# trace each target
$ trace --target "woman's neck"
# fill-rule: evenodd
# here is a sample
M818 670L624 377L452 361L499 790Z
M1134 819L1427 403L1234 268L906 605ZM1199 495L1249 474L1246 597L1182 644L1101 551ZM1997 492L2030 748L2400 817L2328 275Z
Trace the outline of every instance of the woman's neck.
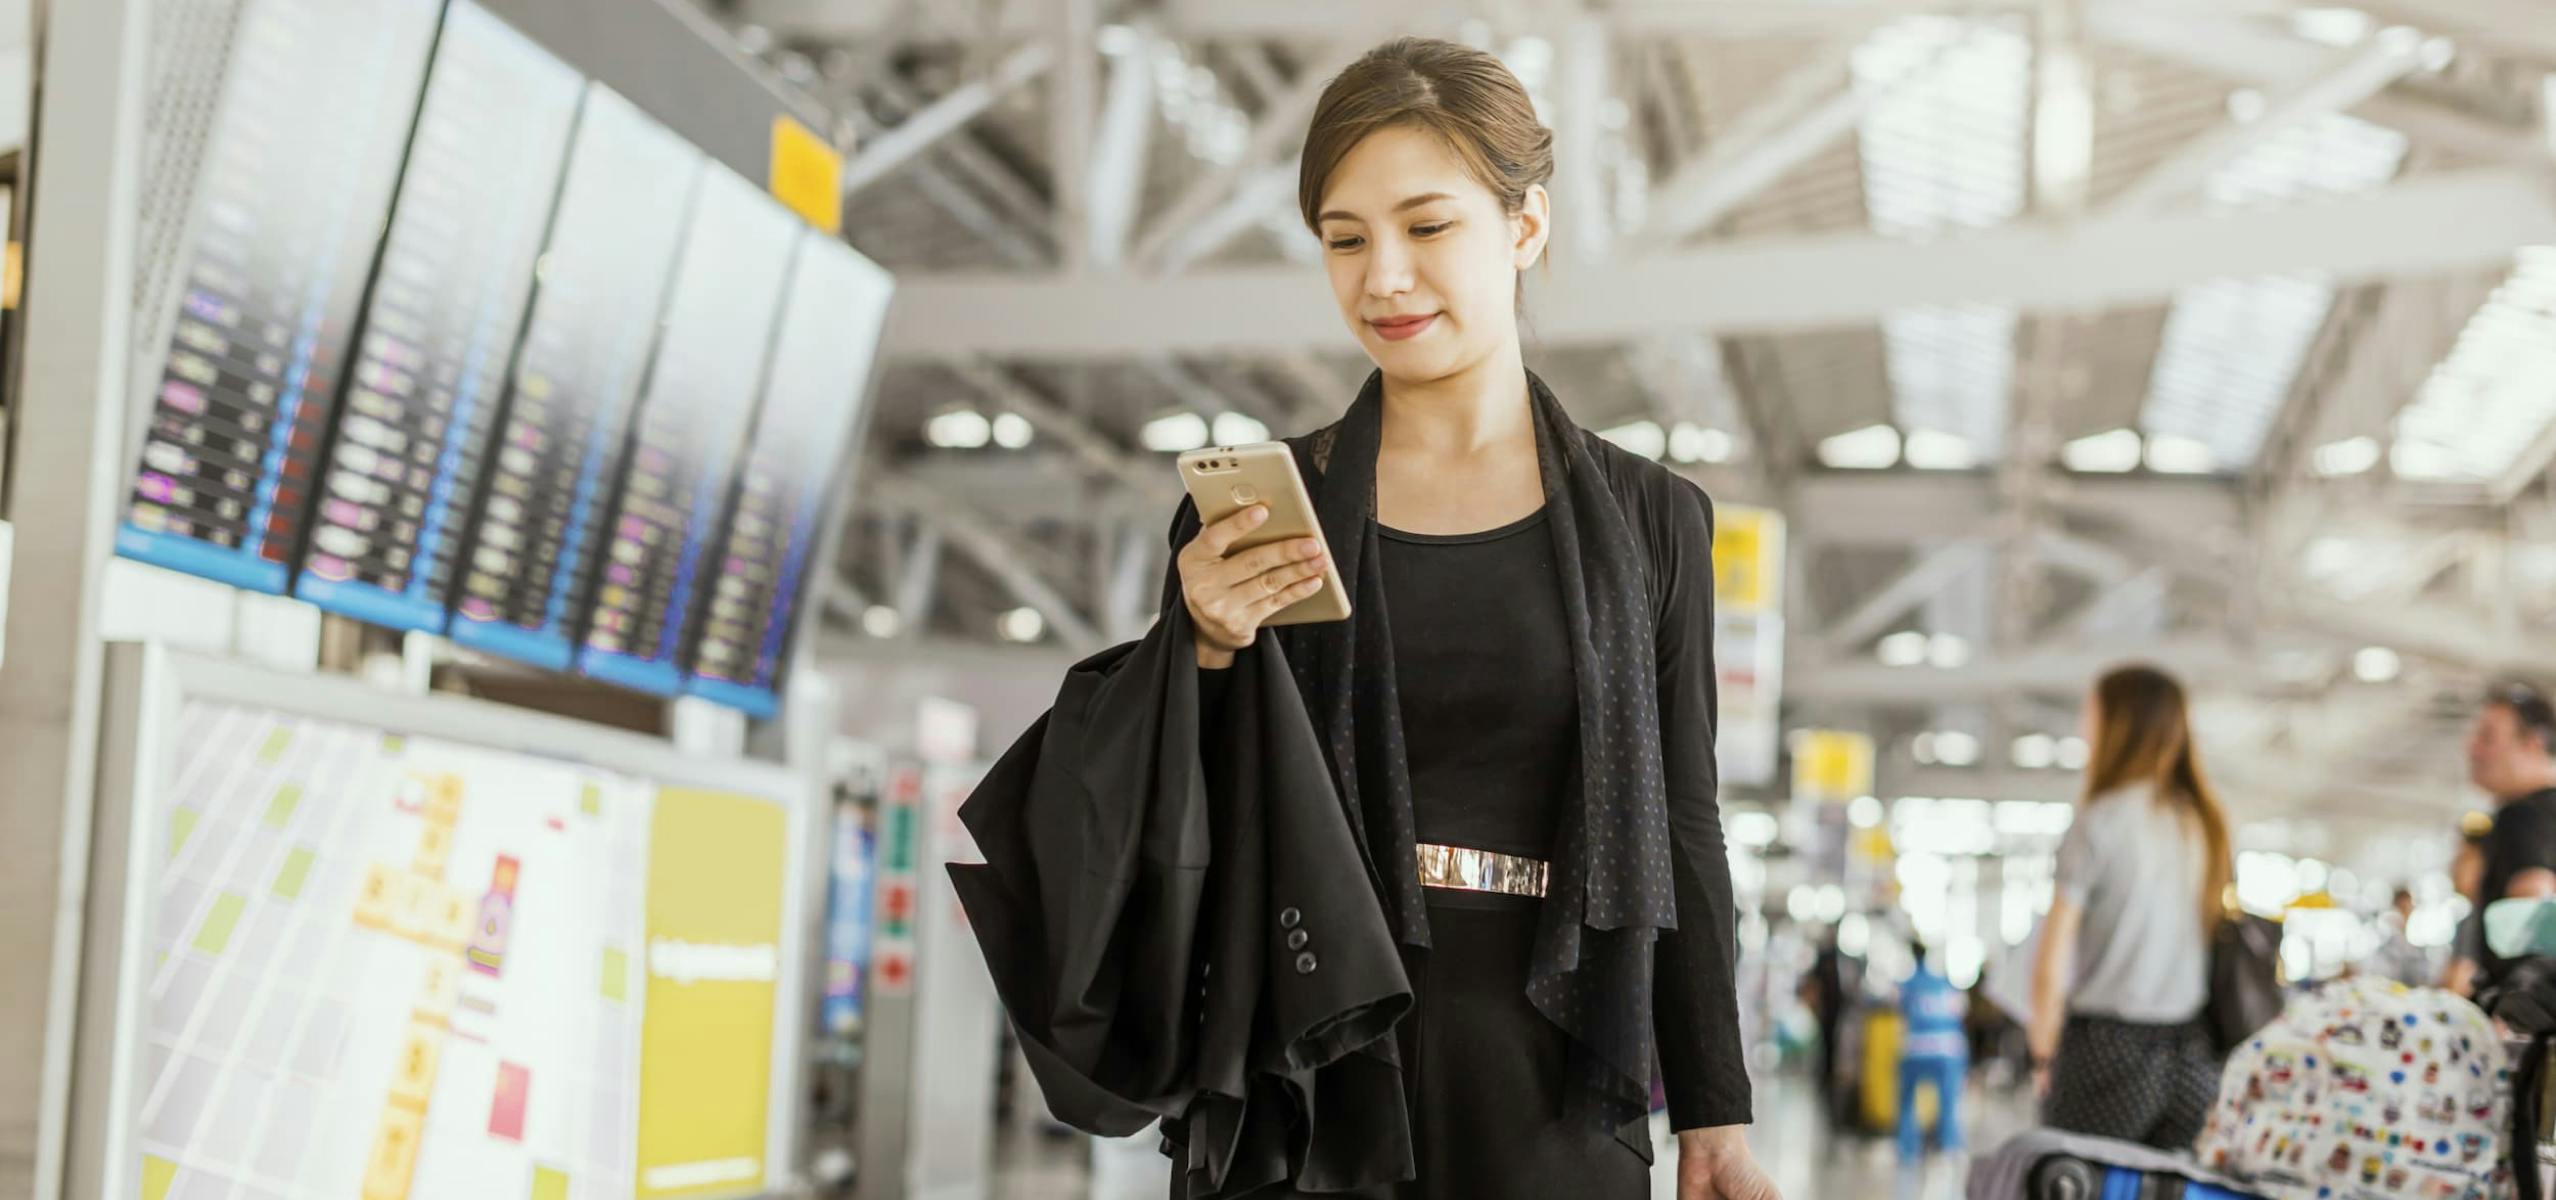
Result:
M1424 382L1385 378L1380 449L1387 451L1438 457L1465 458L1534 438L1523 358L1513 342L1477 363L1453 374Z

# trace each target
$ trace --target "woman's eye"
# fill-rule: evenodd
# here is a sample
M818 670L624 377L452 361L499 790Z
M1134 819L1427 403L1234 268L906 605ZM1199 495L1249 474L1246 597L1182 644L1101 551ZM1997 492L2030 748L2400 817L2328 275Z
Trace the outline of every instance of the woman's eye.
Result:
M1451 227L1452 222L1442 222L1437 224L1417 226L1413 228L1413 233L1417 236L1425 237L1432 236Z
M1361 243L1362 239L1354 237L1346 237L1329 241L1330 248L1334 250L1345 250L1354 249Z

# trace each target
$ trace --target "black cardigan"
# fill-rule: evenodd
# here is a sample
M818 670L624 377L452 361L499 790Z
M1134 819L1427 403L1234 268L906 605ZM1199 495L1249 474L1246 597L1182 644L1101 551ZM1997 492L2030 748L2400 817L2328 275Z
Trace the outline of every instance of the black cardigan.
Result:
M1160 1118L1187 1175L1185 1196L1237 1195L1288 1179L1304 1190L1333 1191L1408 1178L1413 1166L1392 1028L1410 1004L1410 990L1380 902L1371 890L1338 886L1359 876L1357 847L1277 637L1263 637L1238 657L1213 726L1202 728L1191 624L1170 583L1161 619L1142 641L1098 654L1070 671L1055 707L1004 755L960 812L987 863L949 868L1034 1073L1058 1118L1095 1134L1125 1136ZM1649 559L1677 927L1659 935L1651 1007L1673 1123L1679 1128L1747 1123L1752 1102L1737 1028L1735 912L1716 794L1710 502L1690 482L1609 445L1600 462ZM1301 974L1279 961L1290 920L1322 932L1323 970ZM1173 521L1172 545L1184 545L1198 525L1187 503Z

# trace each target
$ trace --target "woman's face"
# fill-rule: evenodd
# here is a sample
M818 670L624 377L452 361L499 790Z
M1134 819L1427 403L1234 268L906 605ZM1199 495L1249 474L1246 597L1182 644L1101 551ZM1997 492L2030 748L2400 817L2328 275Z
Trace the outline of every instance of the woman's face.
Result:
M1505 214L1498 200L1434 134L1415 127L1390 127L1366 136L1334 167L1319 205L1317 224L1336 301L1346 322L1372 360L1390 377L1418 380L1441 379L1480 362L1516 337L1515 296L1518 275L1541 255L1547 235L1549 202L1541 185L1530 190L1521 213Z

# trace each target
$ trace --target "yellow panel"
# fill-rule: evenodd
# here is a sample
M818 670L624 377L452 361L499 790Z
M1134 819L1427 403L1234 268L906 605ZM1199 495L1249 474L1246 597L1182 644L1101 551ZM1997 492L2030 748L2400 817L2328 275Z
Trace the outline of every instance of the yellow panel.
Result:
M826 234L840 234L842 207L841 181L842 159L832 146L803 124L785 114L774 118L770 160L769 190L781 202Z
M218 895L193 943L195 949L205 954L218 957L225 949L244 911L245 898L237 893L224 892Z
M427 941L440 929L441 893L449 890L436 881L405 871L395 874L391 912L394 928L399 934L412 940Z
M1717 609L1731 615L1781 614L1784 524L1779 512L1738 505L1716 505L1713 551Z
M425 939L438 947L458 951L470 942L476 917L476 906L466 893L446 885L438 884Z
M431 823L449 827L457 821L462 798L462 781L458 776L450 774L439 774L425 777L426 793L424 816Z
M618 1003L627 999L628 953L618 946L606 946L602 952L602 965L600 985L601 993L605 999Z
M296 900L305 884L315 859L313 851L307 846L295 846L287 855L274 880L273 891L276 896L287 901Z
M1806 730L1801 733L1794 749L1794 793L1831 801L1851 800L1871 793L1873 787L1874 745L1870 735L1850 731Z
M460 959L437 956L431 960L413 1012L419 1022L435 1026L446 1025L456 1002L461 968Z
M361 1193L362 1200L407 1200L414 1175L422 1117L419 1112L386 1104L367 1163Z
M452 845L452 832L450 826L429 823L421 831L416 855L412 863L413 872L424 877L441 880L444 876Z
M388 865L374 864L367 868L356 898L353 915L357 925L386 930L393 928L405 874Z
M190 836L198 821L200 815L196 809L178 807L171 810L169 822L169 833L167 856L172 860L176 857Z
M440 1055L440 1033L428 1026L412 1023L408 1028L394 1066L390 1095L391 1104L423 1112L431 1096Z
M569 1176L563 1171L545 1166L535 1166L529 1200L569 1200Z
M141 1194L141 1200L164 1200L172 1184L177 1168L175 1162L146 1154L143 1159Z
M658 795L652 818L646 916L648 946L640 1075L637 1164L640 1199L734 1194L759 1187L764 1171L776 978L787 853L785 815L779 806L749 797L669 788ZM684 960L687 947L713 951Z

